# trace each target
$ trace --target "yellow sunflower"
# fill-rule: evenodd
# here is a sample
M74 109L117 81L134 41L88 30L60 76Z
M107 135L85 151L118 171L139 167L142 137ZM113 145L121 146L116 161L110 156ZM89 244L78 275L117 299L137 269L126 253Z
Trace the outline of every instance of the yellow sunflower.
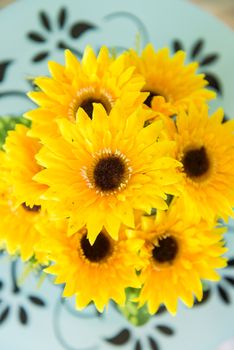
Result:
M201 279L216 281L219 277L215 269L224 267L227 261L221 255L226 251L222 239L224 228L215 228L203 221L194 223L190 220L186 220L186 212L181 212L181 208L174 204L169 209L167 212L163 212L156 218L143 216L141 227L137 233L141 238L145 238L145 244L142 250L142 255L145 259L145 266L141 272L140 277L143 286L140 293L139 300L139 307L147 303L150 314L154 314L163 302L170 313L176 314L178 301L180 298L188 307L192 307L194 302L194 296L200 301L203 294Z
M168 196L164 193L178 194L177 186L180 180L180 175L176 168L181 164L170 157L175 145L170 141L157 141L162 128L162 123L156 122L144 128L145 117L152 113L144 108L138 108L132 115L127 115L123 106L116 104L108 115L102 105L95 103L92 121L82 108L78 110L76 125L65 118L58 120L61 136L54 139L47 139L37 157L38 161L45 168L33 178L38 182L48 185L49 189L44 193L43 197L46 201L46 206L50 213L62 219L67 217L69 221L69 234L73 234L87 224L88 237L93 244L103 226L114 239L118 239L118 233L121 223L134 228L134 221L133 208L151 212L151 208L167 209L165 200Z
M123 306L126 299L125 292L125 288L129 287L140 288L139 278L136 273L136 269L141 267L141 260L138 253L144 242L140 239L126 237L122 227L118 241L113 240L104 229L99 234L94 244L92 246L87 237L87 230L84 228L77 232L71 237L67 237L67 226L65 222L52 221L48 224L38 226L43 238L40 245L42 251L48 251L49 257L54 264L44 271L56 275L55 283L65 283L64 297L76 296L76 305L79 310L85 307L93 301L98 310L102 312L104 308L108 303L110 299Z
M3 244L10 255L19 254L24 262L35 255L40 262L45 262L45 255L37 252L36 245L39 241L40 235L35 226L41 219L45 217L45 213L41 209L39 205L29 206L23 203L19 206L9 183L10 173L6 159L6 156L4 152L0 152L1 165L0 166L0 207L1 216L0 225L0 242Z
M33 176L43 168L36 163L35 156L41 148L39 141L28 136L27 134L29 130L26 126L18 124L15 130L8 132L8 136L5 143L4 148L6 152L7 166L9 169L9 182L13 187L14 195L17 200L17 204L25 203L28 206L40 205L41 203L40 197L47 187L32 180Z
M56 124L53 122L57 118L67 118L72 121L76 121L77 112L80 107L84 109L91 119L92 118L93 108L93 103L101 103L108 114L109 114L116 100L121 100L125 109L132 109L144 101L147 95L140 92L144 84L144 80L141 76L134 74L134 67L129 67L125 62L125 56L121 55L115 60L111 57L106 47L102 47L97 57L92 48L88 46L84 52L83 58L81 62L68 50L65 51L65 67L55 62L49 62L49 67L52 77L40 77L35 79L35 83L41 90L29 93L29 97L37 104L40 105L38 109L26 113L26 117L33 121L32 135L42 137L49 134L51 135L57 132Z
M208 83L204 78L204 74L195 74L199 64L195 62L185 65L185 52L181 51L177 52L174 56L170 57L170 53L168 48L164 48L156 52L151 44L148 44L140 57L133 49L126 53L129 64L136 66L136 72L141 74L144 78L146 82L143 88L143 91L147 91L149 95L144 103L155 111L160 112L166 115L171 116L175 114L181 109L186 109L191 101L197 104L211 99L215 97L216 94L204 88Z
M176 124L176 130L174 138L177 144L176 158L183 164L182 172L184 179L184 190L181 198L184 205L183 210L194 215L201 216L212 221L217 214L222 217L233 216L234 198L234 121L229 121L222 124L223 116L223 112L220 108L210 118L208 115L208 107L205 105L198 110L195 106L190 106L188 113L182 112L178 114Z

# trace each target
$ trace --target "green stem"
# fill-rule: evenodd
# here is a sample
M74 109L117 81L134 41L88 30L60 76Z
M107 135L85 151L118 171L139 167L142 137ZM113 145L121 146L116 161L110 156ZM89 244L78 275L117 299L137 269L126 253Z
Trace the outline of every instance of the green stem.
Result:
M141 326L145 324L150 320L151 316L148 311L147 306L145 305L139 308L138 303L134 301L139 295L139 291L138 289L128 288L126 292L126 302L124 307L118 306L116 307L119 311L129 322L135 326Z

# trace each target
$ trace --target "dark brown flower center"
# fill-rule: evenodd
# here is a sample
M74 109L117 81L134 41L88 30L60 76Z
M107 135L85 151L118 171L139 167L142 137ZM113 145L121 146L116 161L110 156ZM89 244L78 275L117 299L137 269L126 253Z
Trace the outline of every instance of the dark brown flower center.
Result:
M93 103L98 103L102 104L105 109L108 115L110 113L111 109L111 104L106 100L108 99L101 99L95 98L89 97L91 98L84 99L80 105L79 107L83 108L84 110L90 118L91 119L92 119L93 111Z
M111 242L107 236L101 232L100 232L93 245L91 245L87 237L87 235L84 235L81 240L81 248L86 259L87 259L91 262L100 262L104 260L111 254L112 250Z
M170 236L167 237L159 239L158 244L158 245L154 247L152 251L152 255L154 259L157 263L170 263L176 258L178 251L178 245L177 241L174 237Z
M31 207L27 205L25 204L27 203L23 203L22 206L25 210L32 212L39 212L41 210L41 206L39 205L35 205Z
M188 150L185 154L182 160L183 165L185 173L190 177L193 178L199 177L203 175L208 171L210 167L210 163L206 150L204 146L201 147L196 149Z
M144 100L144 104L151 108L152 101L155 96L159 96L161 95L157 93L152 91L146 91L144 92L149 92L149 94L145 101Z
M100 159L97 163L94 168L93 175L95 187L104 192L107 191L113 191L118 189L124 181L125 180L126 172L126 166L124 160L119 157L115 155L110 155L108 156Z

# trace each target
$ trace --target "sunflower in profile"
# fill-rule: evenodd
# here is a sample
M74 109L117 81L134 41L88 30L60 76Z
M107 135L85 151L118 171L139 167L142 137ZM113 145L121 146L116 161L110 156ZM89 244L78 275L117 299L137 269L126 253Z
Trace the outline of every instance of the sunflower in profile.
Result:
M87 237L87 231L84 227L69 238L67 234L67 227L66 222L51 221L49 224L40 224L39 229L43 237L40 246L43 251L47 251L53 264L45 270L48 273L56 275L55 283L65 283L64 297L76 296L76 305L79 310L85 307L93 301L97 309L101 312L108 303L110 299L123 306L126 300L125 289L126 287L140 288L140 282L135 270L141 268L141 259L138 253L144 242L143 240L135 238L127 238L122 226L118 242L114 241L104 229L99 234L94 244L92 246Z
M146 258L145 265L141 272L140 278L143 285L139 297L139 305L141 306L147 303L149 312L153 314L157 311L160 305L164 304L170 313L176 314L178 301L180 298L188 307L192 307L194 302L194 296L200 301L203 294L201 279L216 281L220 278L215 269L225 267L226 261L221 255L227 251L222 240L224 228L215 228L203 221L194 223L190 220L186 220L186 212L181 212L181 208L174 203L167 212L162 212L158 218L143 216L140 228L137 232L140 238L145 238L145 244L142 250L142 257Z
M182 112L178 114L176 124L176 132L174 138L177 144L176 158L183 164L182 173L184 178L182 202L184 206L183 210L194 215L196 214L212 221L216 215L223 217L229 216L233 216L234 196L234 121L229 121L222 124L223 116L223 112L220 108L210 118L208 114L208 108L205 104L202 108L198 109L191 104L188 113Z
M34 180L49 186L48 190L43 195L45 204L51 215L60 218L69 218L69 235L78 231L87 224L88 237L92 244L103 227L103 226L114 239L118 239L118 234L121 223L134 228L134 218L133 209L139 209L150 213L152 208L167 209L166 201L167 194L178 194L177 186L180 181L180 175L177 169L180 163L171 157L175 146L174 142L158 140L162 127L162 122L156 122L144 128L144 122L151 111L141 107L128 116L122 105L116 104L108 115L104 107L100 104L95 104L92 121L83 109L78 110L76 124L66 119L58 120L61 136L54 139L47 138L41 150L37 156L37 160L45 168L35 176Z
M4 146L6 153L7 166L9 170L9 177L8 182L12 185L16 202L18 205L24 203L28 206L40 205L41 201L40 197L47 187L36 182L32 179L34 175L42 169L37 163L35 159L35 156L41 148L39 141L28 136L27 135L29 130L26 126L18 124L14 131L9 131Z
M181 51L170 57L170 53L168 48L164 48L156 52L151 44L148 44L143 51L140 57L134 50L129 50L126 54L129 64L136 66L136 72L142 75L146 82L142 90L149 93L149 94L144 103L155 111L170 116L175 115L181 109L186 109L191 101L200 105L200 103L211 99L215 97L215 94L204 87L209 83L204 78L204 74L195 74L199 64L195 62L185 65L185 52Z
M65 67L55 62L49 62L49 67L52 77L40 77L34 80L35 85L39 87L39 91L29 92L29 96L40 108L26 113L26 117L33 121L32 135L42 137L49 134L52 135L58 131L54 122L56 118L66 118L72 121L76 121L78 108L83 108L90 118L92 118L93 108L93 103L101 103L108 115L116 101L120 99L126 109L133 109L145 100L147 94L140 92L144 84L144 79L139 75L134 74L135 68L130 66L125 63L125 58L124 54L115 59L111 57L106 47L102 47L97 57L92 48L88 46L84 52L83 58L81 62L68 50L65 51Z
M1 214L0 227L0 239L1 245L5 246L7 251L11 255L19 254L24 262L34 256L41 262L45 262L45 255L37 252L36 245L39 241L40 235L35 225L43 218L45 217L45 213L42 210L41 206L37 205L29 206L25 203L18 205L13 189L9 182L10 176L10 170L8 167L8 161L6 161L6 153L1 151L0 154L1 163L0 180L1 187L0 188L0 210Z

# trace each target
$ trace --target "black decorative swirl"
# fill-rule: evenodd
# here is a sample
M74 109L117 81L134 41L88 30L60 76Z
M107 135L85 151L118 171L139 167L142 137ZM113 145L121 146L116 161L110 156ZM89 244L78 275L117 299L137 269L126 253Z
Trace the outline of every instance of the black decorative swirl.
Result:
M79 347L70 345L65 339L65 338L62 331L60 322L61 320L61 312L63 308L65 303L65 299L61 298L56 302L56 304L54 309L53 318L53 323L54 333L57 340L62 347L66 350L100 350L99 346L85 347ZM74 317L83 318L79 312L75 310L71 313L71 309L66 309L70 312Z
M104 17L104 21L112 21L116 19L123 18L124 18L131 22L136 26L137 30L137 35L138 33L141 41L141 46L143 47L150 41L148 31L145 25L141 20L140 18L133 14L129 12L121 11L117 12L114 12L109 14ZM128 47L120 46L114 46L109 48L111 49L118 54L129 49Z
M13 96L27 99L28 101L28 98L26 94L26 91L12 90L8 91L0 92L0 99L2 98L9 97Z
M95 307L96 306L93 306L93 310L89 310L89 311L85 313L83 312L79 312L75 309L74 305L71 305L68 300L64 299L61 299L61 303L68 312L69 313L73 316L78 318L87 319L102 318L104 317L104 314L97 311ZM91 305L87 307L86 310L87 311L88 307L89 309Z
M79 318L84 319L84 323L91 319L96 319L95 318L101 322L99 314L95 313L86 314L86 316L84 312L79 312L72 308L69 303L64 299L62 298L57 301L54 309L53 318L53 323L54 333L58 342L64 349L69 350L97 350L101 349L99 345L95 346L81 348L76 345L73 345L66 340L64 335L61 321L63 316L62 312L66 311L75 319ZM136 336L132 326L125 326L116 333L110 336L100 339L105 343L107 343L114 348L123 346L132 344L132 349L142 349L146 350L143 346L142 338ZM153 350L155 349L160 350L160 348L157 339L155 339L155 334L160 334L164 336L170 337L175 334L175 330L171 326L167 325L160 321L160 316L164 314L166 311L165 307L161 306L158 312L155 316L156 324L153 324L151 334L146 334L144 337L144 341L147 340L149 346L147 350ZM117 312L114 307L113 312Z
M27 94L26 96L26 91L14 90L7 90L9 91L4 91L0 92L0 99L10 97L18 97L26 99L28 99ZM0 63L0 84L4 82L5 78L6 78L7 72L9 68L12 64L15 61L12 59L4 61L2 61Z

